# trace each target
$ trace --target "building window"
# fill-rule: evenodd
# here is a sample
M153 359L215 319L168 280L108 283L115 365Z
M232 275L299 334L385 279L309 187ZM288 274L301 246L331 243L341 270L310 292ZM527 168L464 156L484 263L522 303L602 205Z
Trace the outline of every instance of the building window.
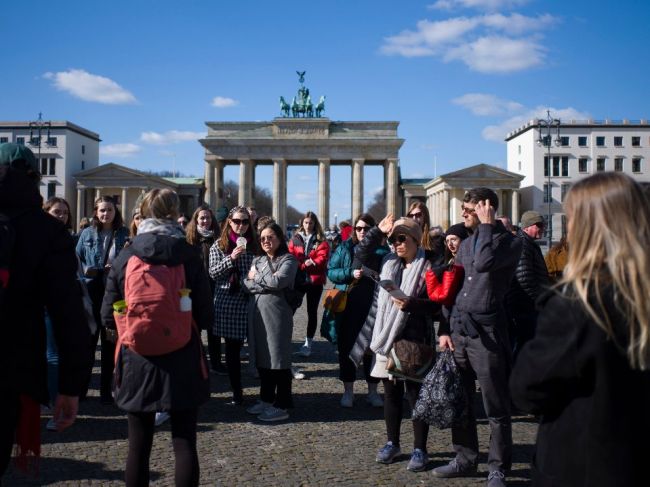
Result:
M8 141L8 137L0 137L0 143L7 143Z
M85 154L85 145L82 145L81 147L81 151L82 155Z
M623 170L623 158L622 158L618 157L620 158L615 158L614 163L615 161L614 169L615 171L622 172Z
M597 158L597 163L596 170L599 171L605 171L605 158Z
M542 138L543 142L543 146L545 147L549 147L551 142L551 136L550 136L547 135Z
M58 142L57 137L49 137L47 140L47 145L54 147L56 147Z
M563 183L561 186L561 201L564 202L565 200L566 195L571 187L571 184L567 183Z
M518 154L521 154L521 145L518 145Z
M85 168L85 162L83 159L81 162L81 170L84 170Z
M518 161L518 171L521 171L522 169L522 165L521 161Z
M41 175L47 175L47 158L42 158L40 162L40 171Z
M560 157L556 156L554 157L553 158L552 171L552 175L556 177L559 176L560 172Z
M581 147L586 147L587 145L587 137L585 136L579 136L578 139L578 145Z
M605 145L605 137L603 136L597 136L596 139L596 145L599 147L604 147Z
M568 156L563 156L561 159L561 176L564 177L568 177L569 169L569 160Z
M641 158L633 158L632 161L632 172L635 173L640 173L641 171Z
M36 136L37 137L31 137L30 141L30 145L35 146L40 146L40 141L41 141L40 137Z
M631 139L631 145L634 147L640 147L641 136L632 136Z
M568 177L568 172L569 160L568 156L552 156L552 176L555 177L563 176L564 177ZM546 155L544 158L544 176L548 178L548 158Z
M614 139L614 146L618 147L622 147L623 145L623 137L621 136L615 136Z
M579 158L578 165L578 170L581 174L582 173L588 172L588 158Z
M543 188L544 196L543 202L546 203L550 202L549 201L550 196L549 189L550 191L550 187L548 184L544 184Z
M549 165L548 156L544 156L544 177L548 177L549 173Z
M50 175L54 176L56 172L56 159L54 158L50 158L49 161L49 175Z
M47 200L56 196L56 183L52 182L51 182L47 184Z
M21 145L25 145L25 137L17 137L16 140L16 144Z
M561 136L561 146L569 146L569 137L567 136Z

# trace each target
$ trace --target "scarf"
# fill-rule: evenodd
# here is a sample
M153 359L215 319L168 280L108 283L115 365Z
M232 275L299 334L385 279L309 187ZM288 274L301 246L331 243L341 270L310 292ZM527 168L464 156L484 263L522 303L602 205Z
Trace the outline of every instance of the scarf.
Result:
M185 235L183 231L176 221L168 219L160 219L149 218L142 220L138 227L138 235L146 233L153 233L157 235L165 235L184 239Z
M391 348L396 337L400 335L406 325L410 314L401 310L393 302L388 292L380 287L377 299L377 312L370 347L372 351L381 355L387 355ZM424 249L419 248L414 259L409 267L405 267L402 259L393 254L386 260L380 274L380 280L390 279L400 284L400 288L408 297L418 297L425 283L424 275L430 267L430 262L425 257Z
M197 226L196 228L198 233L203 237L206 238L211 238L215 235L214 234L213 230L207 229Z

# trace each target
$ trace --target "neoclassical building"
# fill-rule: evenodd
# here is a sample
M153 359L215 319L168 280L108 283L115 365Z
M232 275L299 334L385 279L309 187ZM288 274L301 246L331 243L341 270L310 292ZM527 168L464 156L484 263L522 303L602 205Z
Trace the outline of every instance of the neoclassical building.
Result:
M332 121L327 118L276 118L271 121L255 122L206 122L208 133L200 142L205 149L205 201L213 207L220 207L223 201L224 169L226 165L239 165L239 204L253 205L253 190L255 183L255 167L259 165L273 165L273 215L283 228L286 224L287 188L287 166L292 165L317 165L319 169L318 188L318 215L323 226L330 226L330 167L334 165L349 165L352 169L352 184L351 207L353 216L362 212L364 205L363 197L364 189L363 170L365 166L375 165L384 167L385 195L388 210L397 214L402 211L399 190L399 149L405 141L397 136L398 122L390 121L371 122L367 121L346 122Z

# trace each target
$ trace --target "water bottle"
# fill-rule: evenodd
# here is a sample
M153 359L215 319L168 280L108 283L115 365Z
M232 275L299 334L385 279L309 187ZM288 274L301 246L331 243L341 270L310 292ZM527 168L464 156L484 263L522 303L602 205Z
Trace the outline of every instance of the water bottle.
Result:
M189 295L190 295L191 289L187 288L183 288L179 290L180 300L180 311L184 312L188 312L192 311L192 301Z

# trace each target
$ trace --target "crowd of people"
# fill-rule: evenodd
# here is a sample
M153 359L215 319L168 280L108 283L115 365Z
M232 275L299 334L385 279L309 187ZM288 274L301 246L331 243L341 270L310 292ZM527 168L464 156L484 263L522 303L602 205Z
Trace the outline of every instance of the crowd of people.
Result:
M288 420L294 404L292 358L295 299L304 300L307 312L306 335L297 353L309 358L319 323L321 336L337 347L341 388L340 407L355 406L354 387L360 365L367 385L366 403L384 410L386 441L375 454L376 463L392 464L401 455L400 431L406 403L413 410L423 383L398 374L393 363L398 343L409 342L412 351L432 345L451 351L468 398L466 420L452 425L450 439L455 456L450 463L431 469L432 476L443 478L477 475L479 447L473 397L479 391L490 431L487 460L487 487L503 487L512 464L512 407L540 419L539 434L531 469L534 485L643 485L644 436L650 432L650 219L647 198L638 184L621 173L600 173L576 183L565 200L569 234L544 257L536 241L543 236L545 221L537 211L524 212L517 228L497 215L500 200L492 189L480 187L467 191L462 202L462 222L443 229L432 222L425 203L413 202L403 216L388 214L379 222L365 212L336 229L324 231L315 212L306 212L289 240L274 219L245 206L216 210L201 204L189 218L179 212L179 197L169 189L154 189L141 197L124 223L121 205L106 195L96 199L88 226L73 236L68 203L60 197L41 202L37 161L28 148L13 144L0 144L0 324L5 334L0 343L0 476L6 470L14 442L21 462L40 451L39 439L27 425L39 424L41 405L52 409L48 429L62 431L74 423L81 399L87 396L95 348L100 347L100 403L115 405L127 413L129 445L125 474L127 487L149 485L149 459L155 426L169 419L175 458L175 485L199 485L200 470L196 444L198 408L210 398L209 372L228 376L231 392L228 404L267 422ZM406 469L417 473L428 468L428 422L412 418L413 445ZM248 343L249 362L259 379L259 400L248 406L243 395L241 355L243 343ZM429 276L453 268L462 270L454 293L439 299L428 290ZM326 309L319 317L319 306L327 280L347 298L343 310ZM202 330L207 333L207 358L203 347Z

